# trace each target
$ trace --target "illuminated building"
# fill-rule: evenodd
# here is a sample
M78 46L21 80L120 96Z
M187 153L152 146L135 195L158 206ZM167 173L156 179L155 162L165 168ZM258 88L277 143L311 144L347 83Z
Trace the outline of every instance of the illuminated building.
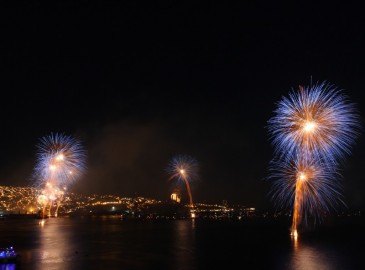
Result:
M172 200L178 203L180 203L181 199L179 192L176 188L171 195L170 197L171 199Z

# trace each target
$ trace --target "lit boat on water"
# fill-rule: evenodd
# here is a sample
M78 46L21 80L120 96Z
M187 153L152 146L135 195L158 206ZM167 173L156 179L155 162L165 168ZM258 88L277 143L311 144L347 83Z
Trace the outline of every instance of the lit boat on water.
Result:
M13 262L14 262L19 258L19 254L16 253L13 247L8 247L6 248L0 248L0 263Z

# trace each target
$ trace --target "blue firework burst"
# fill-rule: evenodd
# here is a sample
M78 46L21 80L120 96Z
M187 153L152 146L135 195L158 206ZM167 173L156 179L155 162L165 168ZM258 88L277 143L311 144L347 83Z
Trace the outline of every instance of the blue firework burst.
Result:
M276 150L275 154L284 157L300 152L335 164L344 159L347 154L350 154L351 147L358 136L360 128L359 117L354 106L344 94L332 85L324 82L315 84L311 87L301 87L299 91L293 91L289 93L289 97L284 97L277 105L274 116L268 122L268 128L271 135L272 142Z
M85 166L86 153L81 143L76 139L68 135L56 133L52 133L49 135L41 138L39 143L37 146L37 161L34 172L34 179L40 184L48 181L58 186L67 186L75 181L84 172L86 165Z

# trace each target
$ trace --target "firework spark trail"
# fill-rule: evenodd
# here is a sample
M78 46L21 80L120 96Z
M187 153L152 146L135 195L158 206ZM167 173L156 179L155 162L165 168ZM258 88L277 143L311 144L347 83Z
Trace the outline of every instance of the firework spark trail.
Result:
M192 208L193 206L193 200L189 182L197 178L197 172L198 166L197 161L193 158L189 156L185 155L179 155L175 157L170 161L166 170L172 176L168 179L171 180L175 178L185 183L189 198L190 207Z
M55 212L55 217L59 216L58 215L58 212L60 205L63 200L63 198L65 191L59 191L59 197L57 201L57 204ZM66 187L64 187L64 190L66 190Z
M42 218L46 217L45 216L45 209L48 202L48 200L47 196L46 196L43 194L42 194L38 196L37 199L38 205L39 203L42 207Z
M269 130L275 150L274 158L271 164L272 173L271 178L276 178L272 191L272 198L278 201L281 207L291 205L293 209L292 233L297 236L297 229L303 218L310 215L317 217L335 207L338 202L342 202L338 179L338 165L350 152L351 147L359 133L360 127L359 118L355 111L354 106L341 92L331 85L324 83L308 87L300 87L300 91L293 91L289 94L289 98L284 97L277 105L276 115L269 120Z
M280 209L290 206L293 210L293 228L296 228L300 225L302 220L306 220L310 216L318 219L324 214L328 213L333 209L340 205L345 205L342 199L341 184L336 180L340 175L332 166L328 166L323 162L313 159L308 160L300 156L293 157L291 161L283 160L276 160L271 162L270 167L271 174L269 178L273 180L273 185L270 194L273 201L275 201L277 207Z

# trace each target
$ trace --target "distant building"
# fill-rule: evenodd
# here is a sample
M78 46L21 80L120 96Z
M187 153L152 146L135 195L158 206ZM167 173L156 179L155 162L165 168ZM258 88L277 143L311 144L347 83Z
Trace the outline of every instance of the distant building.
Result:
M223 206L227 208L228 207L228 203L227 200L223 200L222 202Z
M181 199L180 193L178 189L175 189L171 195L170 197L171 199L172 200L178 203L180 203Z

